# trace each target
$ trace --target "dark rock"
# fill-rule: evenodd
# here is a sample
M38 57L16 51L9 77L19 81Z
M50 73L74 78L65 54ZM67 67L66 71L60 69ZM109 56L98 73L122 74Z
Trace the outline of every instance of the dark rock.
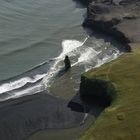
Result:
M100 14L105 13L109 13L109 6L107 5L105 5L101 3L97 4L91 3L89 6L88 11L88 15Z
M79 1L84 5L88 6L91 1L92 3L92 0L72 0L75 1L79 2Z
M115 88L114 87L111 82L107 81L94 78L92 79L87 78L84 76L83 75L81 79L80 90L80 95L83 101L88 102L95 103L99 105L101 105L105 107L109 106L115 98L116 94Z
M135 43L140 42L140 35L139 37L140 31L140 1L138 0L113 0L111 4L110 0L92 0L92 2L90 1L87 7L87 17L84 22L83 25L87 27L89 27L95 30L96 29L100 30L115 37L117 39L123 43ZM130 46L126 46L127 51L131 51Z

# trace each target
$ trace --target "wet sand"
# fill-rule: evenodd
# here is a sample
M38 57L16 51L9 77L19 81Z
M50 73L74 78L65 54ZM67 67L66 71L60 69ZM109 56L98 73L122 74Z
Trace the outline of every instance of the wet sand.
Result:
M80 135L84 133L84 131L90 127L95 120L96 119L92 116L89 116L87 119L85 124L81 125L77 126L79 127L64 129L49 129L37 132L37 133L33 135L29 138L26 140L73 140L77 139Z

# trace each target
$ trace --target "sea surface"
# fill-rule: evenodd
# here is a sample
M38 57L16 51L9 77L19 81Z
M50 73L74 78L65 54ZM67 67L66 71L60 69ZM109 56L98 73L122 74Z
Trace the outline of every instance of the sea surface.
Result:
M99 66L116 58L120 55L120 51L110 43L105 41L101 38L97 38L93 36L89 36L86 31L81 25L85 17L86 9L81 7L75 2L71 0L1 0L0 3L0 82L0 101L4 101L8 99L21 97L27 95L34 94L47 89L52 85L55 79L64 68L64 64L63 62L65 55L69 56L71 60L72 66L75 70L74 74L79 74L75 76L75 81L80 78L81 73L90 69L94 67L99 67Z

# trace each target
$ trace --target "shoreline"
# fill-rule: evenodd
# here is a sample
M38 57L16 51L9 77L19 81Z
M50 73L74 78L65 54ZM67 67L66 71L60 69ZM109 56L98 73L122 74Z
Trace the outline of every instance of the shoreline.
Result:
M56 127L60 126L61 127L66 125L65 122L64 122L60 124L61 121L64 120L71 123L67 125L74 127L74 128L79 126L80 122L79 121L79 117L81 121L83 118L83 113L81 112L76 112L74 113L70 108L68 109L67 105L69 101L66 101L62 99L58 99L49 95L48 96L45 90L44 92L33 95L22 97L18 99L14 99L6 101L0 104L2 115L4 111L4 121L2 120L6 125L10 125L9 122L14 124L14 120L13 122L10 122L10 117L15 119L15 122L17 121L18 122L19 120L18 126L21 122L21 125L26 127L27 124L27 126L31 125L32 128L27 132L28 129L26 130L25 131L20 129L22 127L20 127L16 130L17 125L15 128L6 128L5 131L7 134L5 137L1 132L2 139L6 139L17 140L21 139L23 136L23 139L28 139L29 135L31 135L37 132L38 133L37 131L42 130L45 132L47 127L50 128L54 125L53 130L55 126ZM51 120L51 116L54 116L49 114L47 114L47 112L52 112L52 115L55 111L58 112L58 119L61 119L57 121L55 120ZM128 48L133 46L133 44L129 44L131 41L126 40L126 42L121 41L125 44L127 44L126 47L128 52L131 52L131 50L132 49ZM13 114L13 113L17 106L21 106L21 108L16 110L17 112ZM46 122L47 122L53 123L49 125L51 126L46 126L48 125L47 123L45 127L44 124ZM25 124L22 124L20 119L22 118L25 122ZM42 108L48 110L45 114ZM62 113L65 112L66 112L66 114L69 114L69 118L67 115L66 116ZM53 113L52 108L54 108L56 109ZM49 119L46 121L46 114ZM24 115L26 114L30 114L28 117ZM23 109L24 110L21 114L20 109L22 110ZM11 130L16 132L12 132L10 135ZM16 131L18 131L19 131L18 136ZM34 124L38 124L37 126L34 126ZM51 108L47 108L48 105ZM33 114L35 115L33 116L29 116ZM53 124L54 121L57 124ZM19 115L15 114L18 113L19 111ZM11 125L11 127L12 127L15 125ZM96 23L97 23L98 26L98 20ZM132 42L132 43L136 43L137 44L136 42ZM71 120L69 122L68 118L69 119ZM40 112L39 114L36 112ZM42 112L44 115L42 116ZM63 117L65 116L65 120ZM6 121L6 117L8 118ZM25 136L25 132L27 136ZM4 129L5 128L2 128L0 129ZM57 106L58 104L59 106L59 107ZM50 118L51 121L49 121ZM123 41L122 37L121 38ZM12 107L12 112L11 109ZM4 110L3 108L4 106ZM43 117L43 121L42 118ZM33 117L33 121L32 119Z

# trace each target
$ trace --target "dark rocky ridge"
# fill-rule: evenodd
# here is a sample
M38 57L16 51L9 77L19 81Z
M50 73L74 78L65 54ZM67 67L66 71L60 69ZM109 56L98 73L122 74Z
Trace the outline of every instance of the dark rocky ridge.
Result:
M95 0L89 1L85 0L85 2L88 2L87 11L87 16L83 24L83 26L89 27L91 28L100 30L108 34L113 36L118 40L123 43L135 43L140 42L140 35L139 37L140 31L140 7L140 1L138 0L112 0L112 2L111 4L111 0ZM127 45L126 48L129 51L131 51L131 49L129 45Z
M84 5L88 6L91 1L92 3L92 0L80 0L80 2ZM75 1L79 1L77 0L72 0Z

